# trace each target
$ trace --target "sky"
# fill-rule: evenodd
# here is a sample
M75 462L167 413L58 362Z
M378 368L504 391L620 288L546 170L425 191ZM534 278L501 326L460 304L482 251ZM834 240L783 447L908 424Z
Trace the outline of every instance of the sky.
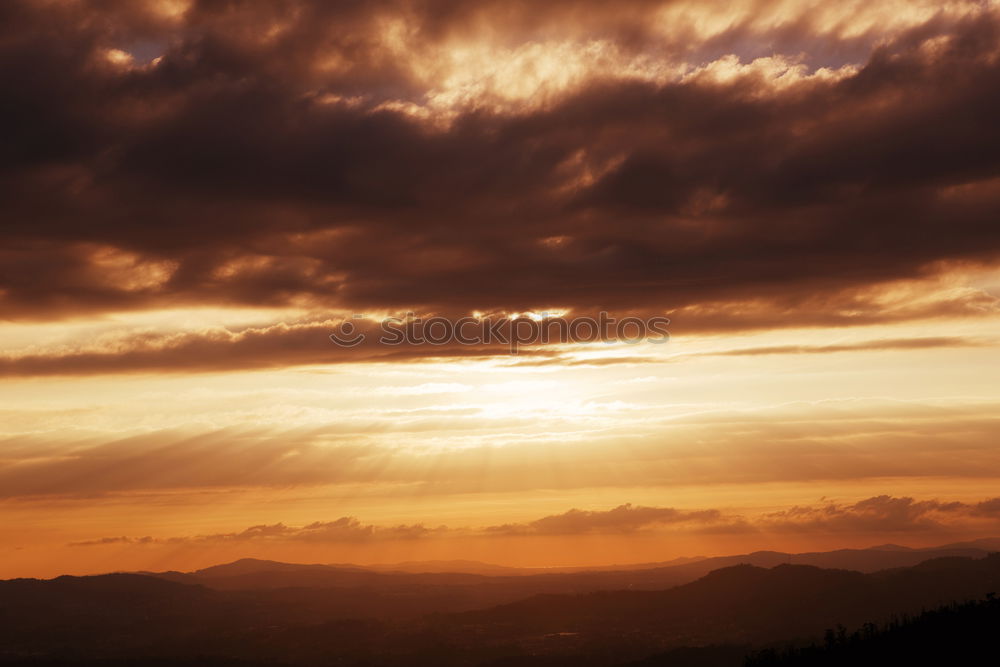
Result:
M1000 3L993 1L812 0L671 1L319 0L12 0L0 4L0 122L6 129L0 161L0 578L132 569L191 569L245 557L332 564L466 558L519 566L605 565L768 549L804 551L894 543L922 547L1000 534L1000 128ZM387 318L542 322L603 314L617 318L669 318L669 337L558 339L510 348L489 342L386 345L376 335ZM330 340L346 327L367 338L353 347Z

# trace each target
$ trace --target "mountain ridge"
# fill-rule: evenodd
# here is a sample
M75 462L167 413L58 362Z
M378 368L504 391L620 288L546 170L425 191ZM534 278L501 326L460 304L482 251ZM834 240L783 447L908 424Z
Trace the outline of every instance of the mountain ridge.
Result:
M677 558L668 561L572 567L513 567L472 560L438 560L362 565L350 563L291 563L266 559L244 558L187 572L142 572L154 575L180 574L208 578L239 576L267 571L312 572L338 571L416 574L481 574L487 576L492 572L499 576L530 576L619 572L656 571L672 568L685 568L708 571L731 564L746 562L760 564L783 562L867 571L912 565L932 557L952 556L981 557L993 551L1000 551L1000 536L929 547L909 547L890 543L864 548L844 548L836 550L792 553L770 550L759 550L743 554L707 557L703 556Z
M715 570L693 582L660 590L593 590L583 593L547 593L467 611L417 613L407 617L380 614L379 598L391 609L408 601L403 592L336 589L224 590L132 573L0 581L0 664L39 655L61 658L82 655L110 659L156 656L180 660L185 665L225 658L303 665L326 664L333 655L342 664L410 665L415 664L481 665L497 659L521 660L525 655L546 656L547 662L502 664L621 664L673 648L713 646L764 646L769 642L815 638L826 628L841 624L849 627L947 603L979 599L1000 589L1000 553L978 559L954 556L929 559L915 566L869 573L788 563L765 568L745 563ZM434 595L437 588L424 586L416 596Z

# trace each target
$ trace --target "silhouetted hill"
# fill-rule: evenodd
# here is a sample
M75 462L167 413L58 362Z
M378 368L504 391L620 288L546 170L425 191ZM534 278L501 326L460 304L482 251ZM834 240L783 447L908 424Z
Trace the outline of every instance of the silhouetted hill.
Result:
M449 620L478 633L493 633L509 637L564 633L613 636L640 634L692 645L712 643L753 643L814 634L836 624L855 625L873 618L935 606L948 602L978 598L991 591L1000 590L1000 555L983 559L947 558L929 561L912 568L901 568L872 574L785 564L766 569L744 564L715 571L695 582L664 591L615 591L576 595L542 595L488 610L460 614Z
M219 598L217 593L199 586L190 586L135 574L112 574L90 577L60 577L50 580L20 579L0 582L0 646L5 654L44 652L58 656L84 654L93 655L138 649L164 642L184 643L185 639L197 633L199 624L223 616L244 621L248 620L238 604Z
M309 564L295 564L249 559L244 559L232 563L215 566L189 573L189 581L203 584L212 588L231 590L242 590L262 588L301 587L379 586L392 587L411 585L446 585L480 583L487 579L486 575L449 572L380 572L354 566L340 566Z
M252 590L217 589L137 574L67 577L44 581L24 579L0 582L0 664L60 660L82 665L121 663L147 665L224 664L225 659L261 664L316 665L466 665L609 666L673 655L666 664L732 666L735 654L750 646L820 637L825 629L841 624L849 628L946 603L980 598L1000 588L1000 555L977 560L955 557L934 559L915 566L868 573L783 563L769 569L745 564L716 570L697 580L671 589L602 591L579 594L545 594L475 611L418 615L417 610L471 601L449 577L363 573L410 583L393 591L368 587L268 588ZM261 562L246 561L209 572L227 577L250 577ZM262 562L272 573L299 572L298 566ZM481 577L490 581L521 582L532 577ZM325 573L327 566L300 566Z
M628 663L627 667L743 667L749 650L748 646L734 645L714 645L701 647L679 647L665 652L652 655L637 661Z
M950 556L982 558L989 552L973 547L956 547L914 550L901 547L891 550L880 547L871 549L853 549L797 554L769 551L730 556L674 561L667 565L649 564L622 569L565 571L557 572L512 569L460 561L401 564L407 571L394 570L389 566L369 568L353 565L292 564L265 560L245 559L188 573L144 573L181 583L198 584L217 590L239 591L270 590L276 595L290 595L308 598L330 595L318 589L336 589L336 595L346 601L356 599L365 615L388 617L414 616L427 613L465 611L512 602L538 594L562 594L617 590L659 590L694 581L717 569L742 564L768 568L783 564L800 564L833 569L846 569L868 572L915 565L930 558ZM449 565L466 571L449 573ZM468 572L476 567L484 571L478 573ZM303 592L292 593L283 589L297 589Z
M855 632L849 632L844 628L827 630L823 642L780 650L769 649L752 653L746 660L746 667L821 667L847 665L858 667L883 667L887 665L962 665L985 664L995 658L996 639L1000 634L1000 600L990 599L950 605L924 612L917 616L898 618L882 624L867 623Z
M949 557L984 558L991 550L974 546L948 546L917 550L904 547L886 548L894 545L885 545L866 549L843 549L825 552L811 552L794 554L770 551L760 551L741 555L707 558L691 563L664 568L653 568L646 573L650 577L660 576L666 579L672 577L679 583L686 583L717 569L739 564L748 564L760 567L773 567L780 564L810 565L821 568L846 569L869 573L886 569L912 566L932 558Z

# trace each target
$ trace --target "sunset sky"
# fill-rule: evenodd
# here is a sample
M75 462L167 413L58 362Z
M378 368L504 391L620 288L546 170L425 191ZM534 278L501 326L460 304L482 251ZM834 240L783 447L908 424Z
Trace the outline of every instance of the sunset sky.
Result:
M802 551L892 543L921 547L1000 534L1000 3L995 0L665 0L350 0L11 0L0 5L0 391L0 577L197 568L249 556L298 562L381 563L430 559L473 559L509 565L554 566L644 562L767 549ZM346 320L371 333L385 317L593 316L602 311L619 317L670 317L670 342L594 341L528 346L515 354L491 345L336 346L329 337Z

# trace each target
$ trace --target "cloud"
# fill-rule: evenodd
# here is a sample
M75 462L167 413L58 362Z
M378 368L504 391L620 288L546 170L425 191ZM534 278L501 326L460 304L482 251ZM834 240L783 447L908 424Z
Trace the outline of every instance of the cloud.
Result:
M79 547L118 545L142 545L175 544L216 545L254 542L299 542L322 543L365 542L381 540L406 540L445 535L449 532L446 527L428 528L421 524L386 526L363 524L355 517L342 517L333 521L317 522L295 528L282 523L254 525L238 532L209 534L185 537L154 538L149 536L140 538L123 537L107 537L98 539L73 542L67 546Z
M974 516L995 517L1000 518L1000 497L988 499L978 503L972 508L971 512Z
M999 248L993 217L1000 200L996 93L998 13L979 2L901 4L887 0L859 4L770 2L733 5L725 16L703 3L628 2L611 12L604 4L549 3L358 3L284 2L269 6L196 2L176 14L127 3L38 3L22 0L4 4L0 78L7 99L1 120L12 138L0 152L0 190L7 218L0 253L0 307L11 320L53 319L188 305L285 307L337 312L410 309L445 314L561 308L680 313L701 328L714 316L732 328L754 325L754 313L773 326L837 321L821 300L848 301L898 281L924 278L953 265L994 263ZM60 362L31 358L7 372L43 372ZM157 367L156 355L140 348L125 366ZM67 358L67 369L119 363L107 358ZM196 361L201 341L177 341L176 351L191 346ZM273 364L294 363L294 357L273 353Z
M435 536L447 533L447 527L428 528L421 524L386 526L363 524L355 517L342 517L332 521L316 522L300 527L290 527L280 523L269 525L259 525L250 527L238 533L226 533L198 536L187 540L197 542L235 542L269 540L315 542L362 542L376 540L404 540Z
M125 536L119 536L117 537L107 537L91 540L78 541L69 543L67 546L78 547L98 546L121 545L134 545L153 544L158 542L151 536L138 537L136 538Z
M466 346L452 339L441 345L411 343L387 344L380 341L385 334L375 319L301 319L254 326L205 328L172 332L143 329L136 331L116 331L94 340L13 350L0 357L0 376L16 377L142 373L178 373L236 371L312 365L367 362L426 361L460 358L497 358L519 365L598 366L620 364L663 363L663 357L651 355L615 355L577 360L562 344L554 328L550 344L520 345L515 356L505 338ZM712 352L672 355L671 363L706 356L750 356L788 354L806 354L992 346L990 339L954 336L877 339L831 345L788 345L741 348ZM353 348L334 345L329 335L340 332L344 322L354 325L353 335L363 334L366 338ZM698 318L680 323L686 333L699 331ZM849 324L870 324L872 320L854 315ZM709 321L704 328L711 332L714 327Z
M960 337L920 337L922 338L882 339L852 343L825 345L793 345L744 348L708 353L703 356L749 356L783 354L817 354L862 351L877 351L923 349L946 347L966 347L989 346L992 342Z
M727 518L717 510L680 510L672 508L636 506L625 504L609 510L588 511L573 509L561 514L548 516L526 523L515 523L483 527L448 527L443 525L431 528L421 524L404 524L385 526L364 523L353 517L344 517L331 521L320 521L299 527L289 526L282 523L257 525L238 532L159 538L145 537L141 538L113 537L74 542L68 546L147 545L177 543L210 545L241 543L282 542L338 543L465 537L542 536L575 536L597 534L623 535L668 528L683 530L711 526L725 531L736 524L731 518L728 525L720 523Z
M593 533L613 534L618 533L628 533L664 525L692 523L714 523L722 518L718 510L683 511L672 508L637 506L625 504L606 511L589 511L572 509L562 514L546 516L528 523L496 525L486 529L488 533L511 535L571 535Z
M96 445L87 440L63 443L55 449L31 437L20 444L16 437L4 443L9 458L0 465L0 488L4 497L31 496L97 496L139 490L193 489L273 486L284 484L310 485L369 480L376 474L365 470L391 458L391 450L341 442L333 431L318 437L307 429L276 431L266 428L228 428L211 431L167 430L115 439Z
M942 502L935 500L917 501L910 497L895 497L880 495L847 505L832 503L819 507L796 507L768 514L764 518L763 525L773 530L846 532L850 533L913 532L940 530L950 521L959 518L979 515L977 509L963 502Z
M489 405L457 410L399 409L397 395L378 411L318 412L314 425L288 428L286 411L280 407L270 419L253 412L252 424L222 428L163 429L124 436L97 431L82 436L86 415L71 413L57 423L57 415L43 412L25 425L34 430L39 422L54 430L8 437L0 443L0 497L31 502L60 497L102 499L138 493L191 496L201 491L265 492L286 487L343 489L375 483L374 492L398 498L421 494L504 493L551 489L597 489L628 484L646 488L686 484L743 484L851 480L955 478L986 481L998 469L996 405L990 402L967 404L865 400L805 402L758 410L706 410L665 418L651 417L647 411L613 413L611 421L602 420L592 406L586 408L586 429L575 418L541 413L493 415ZM641 508L627 508L610 518L643 518ZM598 521L599 517L572 515L562 520ZM428 433L438 434L434 445L427 445ZM550 474L554 466L562 472L556 479ZM259 400L283 402L266 394ZM299 395L300 410L309 407ZM439 447L438 441L457 445Z
M605 511L586 511L573 509L561 514L547 516L528 523L498 525L484 529L488 534L529 536L548 535L619 534L663 530L683 532L725 534L753 532L762 533L788 532L820 534L840 533L857 534L906 533L917 535L926 532L939 532L967 528L968 523L984 517L994 519L1000 516L1000 499L987 500L974 504L956 501L944 502L933 499L917 500L911 497L881 495L850 503L832 502L818 506L794 506L783 510L755 515L733 514L716 509L680 510L672 508L635 506L627 504Z
M567 537L593 535L626 535L663 532L704 534L785 533L876 535L903 533L918 536L928 533L996 529L996 498L973 504L955 501L946 502L880 495L847 504L832 502L819 506L796 506L783 510L752 515L734 514L715 509L687 510L665 507L638 506L627 503L608 510L572 510L523 523L512 523L482 527L427 527L423 524L406 524L383 526L363 523L352 516L295 527L281 523L252 526L242 531L185 537L153 538L112 537L76 542L69 546L102 546L118 544L146 545L168 543L209 544L252 542L305 542L322 543L359 542L468 537ZM972 523L984 517L983 506L992 522L984 525Z
M628 356L612 355L579 359L556 352L545 356L528 352L527 359L515 363L520 366L544 366L555 365L567 367L581 366L594 367L624 364L673 363L701 357L757 356L770 355L819 354L833 353L947 348L986 347L993 345L992 341L974 338L942 336L888 339L878 339L848 343L825 345L782 345L741 348L699 353L682 353L671 356L667 359L647 356Z

